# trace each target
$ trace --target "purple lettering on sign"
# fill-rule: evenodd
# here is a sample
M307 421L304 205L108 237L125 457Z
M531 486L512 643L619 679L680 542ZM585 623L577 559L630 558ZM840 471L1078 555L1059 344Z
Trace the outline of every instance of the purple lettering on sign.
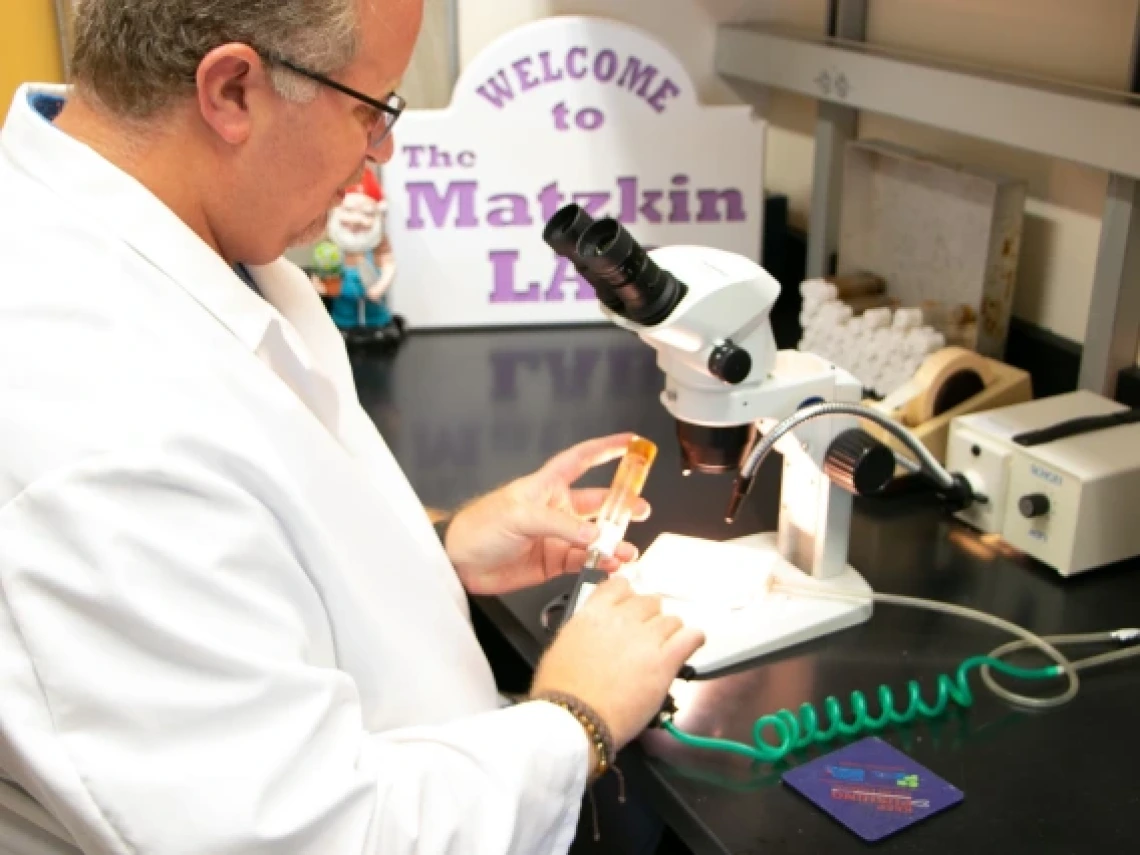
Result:
M598 216L609 203L611 194L603 192L578 192L573 194L573 199L574 203L579 205L586 213L592 217Z
M556 74L551 66L551 59L549 51L541 51L539 54L540 62L542 66L544 75L543 78L543 83L557 82L563 79L563 72L559 69Z
M512 65L518 78L521 91L527 91L540 85L540 81L533 77L529 67L534 60L530 57L526 57L516 60Z
M577 113L575 120L578 127L583 130L590 131L594 130L601 126L604 122L604 116L601 111L595 108L584 108Z
M555 105L552 109L556 129L559 131L566 131L570 129L567 120L568 109L564 102Z
M674 190L669 193L671 205L669 221L673 223L689 223L692 219L689 207L689 192L685 190ZM672 184L677 187L685 187L689 181L689 177L685 175L675 175L672 180Z
M402 152L407 155L409 168L416 169L420 168L443 169L452 167L452 154L435 146L412 145L403 147ZM475 165L475 156L473 152L465 150L457 154L455 159L460 166L468 168ZM421 158L426 155L426 164Z
M596 218L607 213L627 225L638 223L688 223L739 222L746 218L744 192L734 188L690 190L691 177L685 174L675 174L668 189L645 188L637 175L616 178L616 189L566 192L556 180L546 184L535 193L504 193L483 197L477 196L478 186L475 181L456 181L441 185L430 181L406 182L409 215L406 227L412 230L427 228L430 224L437 228L476 228L484 218L488 225L497 228L532 228L537 217L546 222L569 200L579 205L591 216Z
M616 53L612 50L606 49L599 52L594 63L594 74L595 78L602 82L609 82L614 76L616 72L618 63Z
M641 191L640 200L638 194L638 180L635 176L616 179L620 189L621 203L621 210L618 217L619 221L625 224L635 223L639 214L649 223L659 223L663 220L656 206L664 195L664 191L649 190Z
M664 99L668 97L680 94L680 89L672 80L666 79L660 86L655 94L649 99L648 103L658 112L663 112L665 108Z
M487 214L487 223L493 227L529 226L533 225L533 220L530 215L528 199L524 196L519 194L498 194L490 196L487 200L489 204L496 204L502 201L502 207L490 210Z
M411 146L402 146L401 152L407 155L409 168L415 169L420 167L419 158L420 154L422 154L424 147L416 144Z
M434 182L407 182L406 187L408 194L410 215L406 225L409 230L417 230L425 228L426 224L422 211L425 203L436 229L442 227L447 219L454 203L458 209L454 222L456 228L470 228L478 225L475 209L475 193L477 186L475 181L450 182L442 198Z
M501 70L476 90L480 94L497 109L501 109L506 101L513 99L514 93L507 79L506 70Z
M566 64L567 74L574 79L580 79L586 76L588 72L584 63L588 55L588 51L586 47L577 46L570 49L567 54ZM575 62L576 59L581 59L580 63Z
M430 148L430 161L429 168L437 169L438 168L449 168L451 165L451 157L450 153L440 150L434 144Z
M552 182L542 188L537 197L539 203L541 207L541 215L543 222L548 222L563 205L564 197L560 191L557 182Z
M643 65L639 59L631 56L627 61L625 68L618 82L622 86L626 86L631 92L635 92L642 97L646 97L646 90L658 72L654 65Z
M731 222L737 222L745 219L743 197L740 190L700 190L696 193L701 204L697 219L698 222L720 222L724 220ZM727 212L727 216L722 218L717 206L718 201L724 201Z
M500 303L537 302L541 299L539 283L530 283L525 291L516 291L516 279L515 272L519 256L518 250L491 250L489 256L493 271L493 288L489 302Z
M614 49L604 48L592 53L589 47L577 45L567 49L562 57L545 50L514 60L491 76L476 89L477 93L498 110L514 98L517 89L520 94L567 78L580 81L590 76L600 83L611 83L636 95L659 113L664 111L668 100L680 94L681 87L662 73L655 65L637 56L620 56ZM604 118L600 111L574 114L576 122L582 130L591 130L599 126ZM565 106L555 112L556 125L561 131L568 128Z

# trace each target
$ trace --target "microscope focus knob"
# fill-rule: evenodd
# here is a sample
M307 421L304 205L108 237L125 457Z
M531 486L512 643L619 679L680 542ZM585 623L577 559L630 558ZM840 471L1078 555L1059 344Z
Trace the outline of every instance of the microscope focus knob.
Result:
M873 496L882 492L892 480L896 466L896 459L892 450L861 429L850 429L836 437L826 452L823 467L824 471L833 482L852 493L864 496Z
M726 341L714 348L709 357L708 365L710 373L727 383L738 384L747 378L752 369L752 362L750 353L730 341Z

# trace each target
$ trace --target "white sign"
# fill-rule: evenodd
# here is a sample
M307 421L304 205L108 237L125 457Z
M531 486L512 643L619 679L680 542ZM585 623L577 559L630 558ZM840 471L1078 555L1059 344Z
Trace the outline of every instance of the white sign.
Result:
M447 110L407 111L396 127L396 156L382 169L390 235L398 269L390 305L413 328L561 323L603 320L592 288L541 239L544 226L560 207L575 201L595 218L616 217L643 247L683 243L718 247L759 261L763 204L764 125L747 106L701 106L683 65L657 41L633 27L600 18L553 17L513 30L490 45L464 69Z

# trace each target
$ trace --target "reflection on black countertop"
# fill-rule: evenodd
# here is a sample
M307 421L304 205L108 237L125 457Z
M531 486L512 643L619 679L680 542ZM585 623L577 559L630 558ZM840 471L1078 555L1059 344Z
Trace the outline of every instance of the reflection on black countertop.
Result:
M723 522L730 477L681 475L672 421L657 400L663 381L652 350L627 332L607 326L413 334L394 357L358 358L353 362L361 398L425 504L447 508L537 467L552 453L593 436L630 429L651 438L661 449L643 494L654 506L650 520L630 527L629 539L644 549L663 530L723 540L775 527L780 463L777 455L768 460L736 524ZM1132 851L1140 837L1140 739L1135 725L1140 704L1140 665L1121 664L1085 673L1078 699L1060 709L1042 713L1017 712L991 696L975 675L973 709L941 720L882 732L883 737L965 792L965 803L876 845L883 853L1070 853ZM1026 559L1002 553L932 506L908 500L906 507L859 504L851 536L851 562L879 590L956 602L994 613L1042 633L1079 632L1140 625L1140 573L1134 563L1067 580ZM903 698L908 680L918 679L929 693L938 674L952 674L963 658L988 651L1007 640L994 630L955 618L881 605L869 623L776 656L760 667L688 686L677 722L691 732L748 741L758 716L835 695L846 705L851 690L864 691L877 711L877 687L884 682ZM866 845L779 783L780 767L753 766L743 758L685 748L662 731L652 731L630 750L635 784L647 788L665 819L695 852L765 853L836 853L864 851ZM566 586L565 579L532 591L478 603L524 659L534 664L548 638L539 621L540 608ZM582 483L608 485L611 465L594 472ZM797 755L794 764L826 752L817 748Z

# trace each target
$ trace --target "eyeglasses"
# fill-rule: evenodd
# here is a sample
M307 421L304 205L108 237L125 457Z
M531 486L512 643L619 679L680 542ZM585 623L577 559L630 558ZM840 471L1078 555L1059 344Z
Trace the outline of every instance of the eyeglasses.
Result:
M376 110L376 118L368 133L370 150L381 145L391 132L392 128L406 106L405 98L394 92L388 94L384 100L377 100L361 93L316 72L310 71L276 55L261 53L266 60L278 64L291 71L349 96Z

